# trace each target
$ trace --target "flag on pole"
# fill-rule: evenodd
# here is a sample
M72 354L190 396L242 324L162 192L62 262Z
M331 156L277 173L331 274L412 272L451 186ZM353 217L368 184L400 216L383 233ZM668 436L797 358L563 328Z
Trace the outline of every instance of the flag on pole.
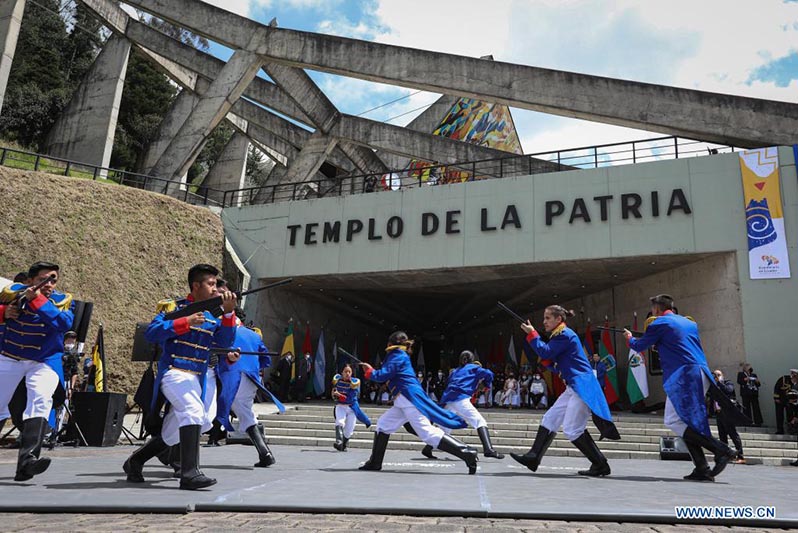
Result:
M649 393L645 360L641 354L630 348L628 358L627 393L629 397L630 403L634 404L648 397ZM638 326L637 319L637 315L635 312L633 329L637 330Z
M333 355L332 353L333 361L333 369L334 367L336 373L340 371L339 364L339 356L337 348L337 337L334 342L333 349Z
M363 345L361 356L361 360L366 363L370 363L371 357L369 346L369 339L368 334L366 334Z
M94 392L104 392L104 366L105 362L104 343L103 325L100 323L98 330L95 344L94 345L92 353L92 363L94 367Z
M302 348L302 357L304 360L304 354L310 354L310 358L311 374L310 379L307 380L305 387L305 394L312 394L314 387L313 377L315 372L315 368L310 331L310 325L308 321L306 328Z
M419 352L416 365L417 366L417 370L425 370L425 361L423 349L423 343L421 347L419 350Z
M594 346L592 335L591 327L591 323L590 319L588 319L584 337L584 343L587 349L587 353L589 360L592 359L593 354L597 353Z
M288 325L284 341L281 352L281 358L288 354L292 355L295 360L291 367L291 380L295 379L296 375L296 361L294 345L293 326L293 321L294 320L290 319Z
M313 380L315 392L318 397L324 394L326 387L325 379L326 373L326 356L324 342L324 332L322 328L318 341L315 359Z
M602 331L601 341L599 344L599 353L601 361L605 364L606 368L605 384L604 391L608 404L611 405L618 401L619 397L618 395L617 374L616 361L613 352L612 342L608 328ZM605 327L609 327L608 318L605 322Z
M508 353L510 360L515 367L518 367L518 362L514 342L514 338L512 334L510 334L510 338L508 348Z

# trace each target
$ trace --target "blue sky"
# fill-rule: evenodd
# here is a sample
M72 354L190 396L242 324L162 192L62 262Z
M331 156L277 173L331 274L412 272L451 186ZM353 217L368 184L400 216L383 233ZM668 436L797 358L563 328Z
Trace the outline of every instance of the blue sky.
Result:
M649 2L633 0L494 0L490 2L467 0L211 0L214 4L265 23L276 17L280 27L332 34L476 57L491 54L498 60L562 70L798 103L798 0L761 0L744 9L720 0ZM363 116L403 126L438 97L434 94L311 72L312 76L341 111L357 114L398 98L405 98ZM656 134L514 109L513 115L526 153L564 148L637 139ZM224 58L230 53L215 45L211 52Z

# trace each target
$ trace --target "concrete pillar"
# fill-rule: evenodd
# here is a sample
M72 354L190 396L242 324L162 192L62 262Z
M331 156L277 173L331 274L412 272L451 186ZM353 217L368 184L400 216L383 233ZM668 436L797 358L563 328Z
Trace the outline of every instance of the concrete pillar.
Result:
M130 49L129 41L114 34L109 38L84 79L73 95L71 101L62 113L49 133L45 145L44 152L53 156L88 164L106 167L109 165Z
M236 132L230 139L214 165L209 171L201 186L224 191L244 188L247 158L249 146L249 139L242 133ZM218 193L210 190L207 197L221 203L224 197L223 193ZM234 205L239 205L238 200Z
M16 47L22 19L26 2L23 0L0 0L0 47L2 47L2 56L0 56L0 110L2 110L2 106Z
M291 183L307 181L311 180L336 145L336 139L318 131L313 134L302 148L294 161L292 161L285 175L280 182L284 183Z
M237 50L194 107L192 111L157 162L152 169L152 175L171 180L177 180L186 173L195 160L214 128L223 120L230 109L256 75L263 61L255 53Z

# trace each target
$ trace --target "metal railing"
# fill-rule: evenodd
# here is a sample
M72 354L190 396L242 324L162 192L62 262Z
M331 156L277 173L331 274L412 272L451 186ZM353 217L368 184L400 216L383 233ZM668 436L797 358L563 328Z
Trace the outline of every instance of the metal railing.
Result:
M128 171L77 162L57 157L5 147L0 147L0 165L18 169L40 171L64 176L96 180L110 181L118 184L164 194L194 205L223 206L224 191L201 186L196 187L191 184Z
M735 151L735 147L668 136L628 142L623 142L522 155L452 164L428 164L424 162L411 164L408 168L382 173L347 176L338 178L261 186L225 191L222 200L222 207L271 203L334 196L338 196L412 188L562 171L599 168L673 159L680 159Z

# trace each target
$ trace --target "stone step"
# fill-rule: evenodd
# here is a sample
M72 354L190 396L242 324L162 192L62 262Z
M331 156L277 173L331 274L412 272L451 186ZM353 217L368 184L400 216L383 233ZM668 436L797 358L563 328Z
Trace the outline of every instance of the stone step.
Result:
M786 440L783 436L750 434L742 433L741 436L744 446L765 446L775 448L798 449L798 442L794 439ZM323 422L314 422L287 420L280 417L260 417L267 427L273 427L277 426L288 429L315 429L323 431L331 430L332 422L330 416ZM622 431L622 439L626 441L639 442L659 442L659 436L670 436L670 430L663 428L651 430L641 430L634 428ZM503 429L503 425L489 426L492 435L522 439L534 439L537 431L536 427L532 430L516 429L520 426L506 426L514 429ZM458 431L458 435L463 434L476 435L476 431L470 428ZM589 424L590 431L597 433L596 428ZM772 438L761 438L759 437L774 437Z
M287 435L269 435L269 443L277 445L310 446L317 447L328 447L332 449L334 438L314 437L299 437ZM604 453L608 459L646 459L659 460L659 453L651 451L606 449ZM793 461L794 457L770 456L752 456L747 458L749 464L786 465ZM556 440L549 449L546 455L555 456L563 456L582 457L581 453L571 445L567 443L561 447ZM416 439L412 440L396 439L392 438L389 445L389 454L391 449L412 450L420 451L424 444ZM372 439L359 438L356 434L349 442L349 447L357 449L371 449ZM495 448L502 453L517 452L518 448L496 444ZM684 470L690 469L686 461L678 463L684 463ZM442 452L435 453L444 456Z
M329 424L333 416L329 412L325 415L300 415L287 413L282 415L262 415L258 418L265 421L273 421L280 424L292 422L301 423L312 423ZM656 435L669 436L671 432L660 422L656 424L645 424L617 423L616 426L621 434ZM496 422L488 420L489 427L496 431L509 431L536 432L540 421L524 419L513 422ZM796 442L796 437L787 435L776 435L772 433L767 433L764 428L740 428L739 430L742 438L792 442ZM377 420L378 416L370 416L373 422Z
M334 429L329 426L325 429L288 429L283 427L271 428L267 426L266 430L269 437L279 437L286 436L313 439L334 438ZM630 450L659 452L659 442L640 442L627 440L615 441L603 440L600 444L602 450ZM743 442L747 456L756 457L796 457L798 447L786 448L769 448L757 447ZM534 438L524 439L513 438L493 433L492 438L493 443L498 446L505 446L512 449L524 449L530 447ZM474 433L458 432L457 437L468 444L475 446L480 446L479 437ZM418 438L402 430L392 435L391 441L418 442ZM353 435L353 439L371 440L373 432L363 429L358 429ZM559 433L553 442L562 446L569 446L568 440Z

